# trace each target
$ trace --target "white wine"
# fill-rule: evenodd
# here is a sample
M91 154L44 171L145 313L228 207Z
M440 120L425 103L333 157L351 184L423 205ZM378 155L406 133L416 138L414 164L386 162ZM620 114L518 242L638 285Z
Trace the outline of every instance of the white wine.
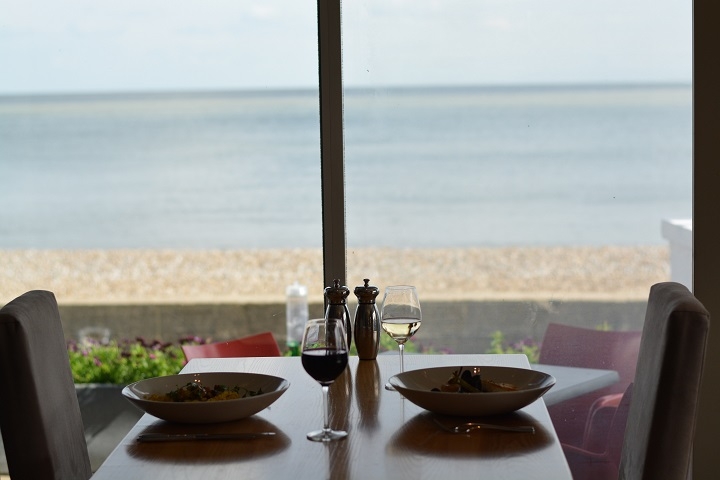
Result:
M421 325L421 320L414 318L394 318L390 319L386 319L382 320L381 324L384 331L399 344L404 344L408 339L414 335Z

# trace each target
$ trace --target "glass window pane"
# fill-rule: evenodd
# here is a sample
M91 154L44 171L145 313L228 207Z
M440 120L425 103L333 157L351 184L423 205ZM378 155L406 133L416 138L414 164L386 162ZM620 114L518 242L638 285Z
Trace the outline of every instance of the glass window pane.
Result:
M271 329L284 341L285 287L297 280L322 296L321 218L316 5L314 1L210 2L182 5L160 0L108 4L84 1L60 5L52 2L4 3L0 59L4 73L0 82L0 169L5 180L1 195L0 228L3 303L33 287L53 290L62 304L176 305L190 303L236 305L259 303L266 305L260 314L251 315L237 306L216 314L208 310L184 314L186 322L166 322L176 314L170 306L149 320L109 318L121 309L75 319L68 313L69 336L89 322L110 323L114 335L149 335L170 341L184 333L224 337Z
M345 126L347 183L348 281L351 287L366 278L379 287L399 283L416 284L423 307L423 323L413 340L420 351L484 352L492 350L522 351L522 345L538 347L551 323L616 332L641 329L650 284L670 279L669 246L661 231L662 220L691 218L691 112L691 6L664 2L652 4L652 21L648 17L649 5L623 2L437 1L387 2L368 0L345 5L343 14L345 81ZM624 379L614 387L622 392Z

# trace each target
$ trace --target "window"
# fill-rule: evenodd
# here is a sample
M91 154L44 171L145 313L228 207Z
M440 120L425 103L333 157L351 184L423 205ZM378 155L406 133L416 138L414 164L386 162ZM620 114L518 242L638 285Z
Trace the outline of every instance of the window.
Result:
M444 2L364 2L344 6L343 21L347 186L348 282L374 277L377 284L412 283L418 286L426 320L413 340L427 351L483 352L499 346L506 349L538 344L550 323L620 331L641 329L650 284L670 279L668 243L661 235L662 220L692 217L692 172L691 8L666 2L653 8L653 21L647 22L647 9L621 2ZM581 439L585 419L556 419L575 427L561 433L561 440L571 443ZM621 392L632 379L630 374L616 386Z
M170 341L177 334L191 333L219 338L254 332L253 318L268 318L265 328L276 329L280 340L284 334L285 287L297 279L322 297L322 257L316 3L311 1L213 2L180 6L163 0L106 4L87 2L4 5L0 59L4 72L0 84L0 168L7 183L0 194L0 238L3 302L33 287L54 290L61 304L153 305L172 318L174 304L230 304L216 324L211 309L185 315L187 332L156 322L110 317L122 308L69 319L68 334L73 335L88 322L109 322L114 335L159 335ZM259 304L262 312L247 312L246 303Z
M691 218L692 164L691 9L681 5L659 4L655 22L642 21L646 13L633 3L608 2L538 4L534 2L412 2L365 1L343 4L343 45L347 203L348 280L353 285L368 276L380 285L414 282L430 310L416 341L459 352L485 351L500 330L510 344L530 338L539 342L548 322L572 323L590 328L639 329L650 284L668 279L668 243L660 234L663 219ZM459 298L465 301L461 311L453 310Z

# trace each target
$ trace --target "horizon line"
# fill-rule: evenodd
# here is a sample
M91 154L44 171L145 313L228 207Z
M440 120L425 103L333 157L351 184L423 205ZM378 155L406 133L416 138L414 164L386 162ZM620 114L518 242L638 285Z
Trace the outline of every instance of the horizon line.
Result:
M355 85L344 86L344 90L350 92L395 91L403 90L407 91L481 89L493 90L510 89L534 89L583 88L635 88L658 87L692 87L692 81L678 81L656 80L658 81L560 82L497 83L420 84L371 86ZM0 92L0 98L7 99L11 98L46 97L89 97L112 96L185 95L259 94L289 94L319 92L319 86L310 86L260 87L216 87L198 88L138 89L116 90L117 89L38 91L14 92Z

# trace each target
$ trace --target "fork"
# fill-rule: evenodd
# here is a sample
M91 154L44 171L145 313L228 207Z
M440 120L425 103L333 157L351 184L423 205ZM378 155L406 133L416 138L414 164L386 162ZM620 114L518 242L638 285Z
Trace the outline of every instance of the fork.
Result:
M487 429L510 432L529 433L535 433L535 428L532 426L509 426L483 423L467 422L453 427L445 425L436 419L433 419L436 424L442 429L451 433L455 433L468 434L474 430Z

